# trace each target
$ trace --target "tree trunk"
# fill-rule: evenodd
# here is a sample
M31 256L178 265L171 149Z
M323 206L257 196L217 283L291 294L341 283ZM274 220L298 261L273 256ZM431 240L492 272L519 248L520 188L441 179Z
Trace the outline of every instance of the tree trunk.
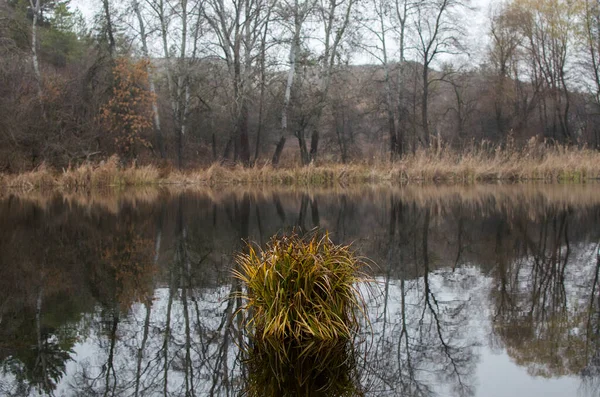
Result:
M319 133L317 128L316 128L312 130L311 138L310 151L309 162L315 162L317 157L319 140Z
M428 66L426 61L423 67L423 87L422 110L422 118L424 141L427 148L430 146L430 136L428 114L428 96L429 92L428 75ZM428 58L426 54L425 59Z
M254 159L254 164L258 160L260 149L260 144L261 134L263 126L263 116L264 100L266 84L266 67L265 63L267 38L269 22L270 22L271 8L269 8L266 18L263 34L261 42L260 63L260 82L261 80L260 87L259 112L258 117L258 126L256 140L255 152Z
M149 82L149 88L152 95L152 106L154 123L156 146L158 147L161 158L163 160L166 156L163 138L161 128L159 111L158 107L156 90L151 69L147 64L146 70ZM149 61L150 59L147 43L147 40L144 21L141 13L138 0L133 0L133 8L137 18L140 30L140 36L142 44L142 51L145 58Z
M181 125L178 125L180 116L178 103L179 101L175 90L172 72L173 66L171 62L172 59L168 44L168 27L165 13L163 0L160 0L155 9L158 18L160 23L160 30L163 53L163 55L166 61L166 66L165 70L166 74L167 84L173 117L175 126L174 127L175 133L178 137L178 147L177 151L178 159L178 166L180 167L184 164L182 164L180 144L183 146L182 140L180 136L181 130Z
M42 113L42 117L46 119L43 100L42 77L39 65L39 60L37 50L37 30L38 18L40 14L40 4L41 0L37 0L33 4L33 0L29 0L33 11L32 34L31 50L32 52L32 62L35 75L37 88L38 92L38 98L40 105Z
M240 147L239 145L240 151L239 150L240 159L244 166L248 166L250 163L250 152L248 130L248 108L247 104L244 99L243 101L240 114L238 122L238 132Z
M227 159L230 157L232 145L233 143L233 139L234 138L230 137L227 142L224 149L223 156L223 160Z
M189 100L189 89L188 74L186 58L186 48L188 31L187 20L188 19L187 0L181 0L181 18L182 24L181 41L181 45L179 61L179 72L177 88L177 120L179 124L178 135L178 168L182 170L184 161L183 156L183 141L186 130L187 115Z
M418 87L418 77L417 79L418 71L418 66L415 65L413 68L412 75L412 79L413 83L411 99L412 103L411 126L411 150L413 155L416 154L418 138L418 127L417 123L418 113L417 95Z
M405 120L406 113L404 109L404 89L403 84L404 80L406 35L406 25L408 17L409 5L408 0L404 0L402 4L402 8L399 7L399 2L395 1L397 18L400 24L399 47L399 54L400 52L397 79L397 100L398 98L397 108L396 143L396 153L400 156L402 156L404 152L404 136L403 127L406 125Z
M181 125L179 132L177 135L177 150L178 164L178 168L181 170L183 167L183 141L184 129L184 125Z
M346 4L341 26L335 27L334 22L336 19L335 11L339 4L333 0L330 3L329 15L325 24L325 47L323 57L324 61L320 73L320 79L319 96L316 114L314 118L311 140L310 152L305 165L316 160L318 151L320 121L328 96L333 68L338 54L338 48L344 36L344 33L349 24L351 17L351 10L356 0L349 0Z
M165 69L167 78L167 84L173 112L175 117L176 109L175 94L173 84L171 58L170 52L168 47L168 43L167 34L168 29L165 15L164 14L164 8L162 0L159 4L159 7L157 11L158 17L160 21L161 37L162 44L163 48L163 55L167 61L167 65Z
M282 135L279 140L276 147L272 160L272 164L275 166L279 163L280 157L286 141L286 136Z
M241 54L241 44L238 38L240 33L236 31L235 36L236 39L234 43L233 50L234 92L234 106L235 124L233 133L234 155L234 162L240 160L244 165L248 165L249 161L248 121L248 110L244 93L244 79L242 75ZM237 24L235 28L240 28Z
M256 163L258 159L260 150L260 142L263 123L263 113L264 91L264 87L261 87L261 91L260 96L259 103L258 126L256 135L255 148L254 158L253 163Z
M212 149L213 161L216 161L217 159L217 153L216 140L216 136L214 132L213 132L211 137L212 143Z
M388 120L388 126L390 142L390 161L393 162L397 151L397 143L395 119L393 112L392 89L392 85L390 77L390 70L387 53L386 30L384 20L384 12L381 8L378 12L380 27L380 33L381 35L380 39L382 46L383 63L385 76L386 104L386 108Z
M288 132L288 110L291 97L291 92L296 72L296 54L299 47L299 43L302 24L302 20L299 14L298 5L296 1L296 8L294 37L290 46L289 59L290 64L288 72L281 119L281 129L280 138L273 156L272 163L275 167L278 165L282 151L286 141L286 136Z
M110 58L114 58L115 53L116 45L114 37L112 22L110 8L109 0L103 0L103 7L106 20L106 33L108 38L109 50ZM37 0L38 2L41 0Z
M341 116L341 124L339 120L340 114L336 115L337 120L335 121L336 127L336 134L341 156L341 160L344 165L347 161L347 145L346 130L345 113L342 109Z
M298 131L296 135L298 140L300 150L301 160L302 165L307 165L310 163L310 159L308 150L306 145L306 141L303 130L299 131Z
M38 18L40 11L40 0L36 0L35 5L32 3L33 12L32 33L32 41L31 45L32 55L32 60L34 71L36 77L38 88L38 93L41 101L42 95L41 72L40 72L38 55L37 52L37 28Z
M561 114L561 118L563 130L563 134L565 138L568 143L572 143L571 141L572 139L570 130L569 125L570 98L569 91L566 82L564 70L560 70L560 79L562 87L565 97L565 107L563 113Z
M392 110L388 107L388 126L390 141L390 161L393 162L398 152L398 143L396 134L396 130L395 121Z

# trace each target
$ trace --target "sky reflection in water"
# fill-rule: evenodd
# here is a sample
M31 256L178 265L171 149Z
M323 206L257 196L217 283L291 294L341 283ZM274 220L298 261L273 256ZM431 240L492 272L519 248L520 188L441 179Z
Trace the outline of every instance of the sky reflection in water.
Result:
M215 191L176 193L164 191L137 191L116 195L66 196L6 196L0 202L0 395L14 396L43 394L73 396L240 395L247 375L237 347L240 341L235 312L240 303L226 298L241 287L230 278L233 252L242 249L245 238L263 245L272 234L294 227L328 229L336 242L353 242L359 252L376 261L372 273L377 282L368 301L372 329L365 329L367 355L358 363L357 376L368 396L431 396L598 395L600 382L598 246L600 234L600 186L515 186L499 187L330 190L306 192L292 190L264 191Z

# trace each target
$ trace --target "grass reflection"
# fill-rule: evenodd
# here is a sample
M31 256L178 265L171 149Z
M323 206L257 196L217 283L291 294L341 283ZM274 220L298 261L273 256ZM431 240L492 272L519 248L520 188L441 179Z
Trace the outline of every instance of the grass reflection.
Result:
M253 397L264 396L268 397L275 396L363 396L364 392L360 383L360 376L357 367L357 350L351 341L338 341L333 343L319 342L312 344L308 352L294 343L285 343L285 359L281 355L281 348L266 344L256 345L248 354L247 362L248 370L248 378L246 388L247 395Z

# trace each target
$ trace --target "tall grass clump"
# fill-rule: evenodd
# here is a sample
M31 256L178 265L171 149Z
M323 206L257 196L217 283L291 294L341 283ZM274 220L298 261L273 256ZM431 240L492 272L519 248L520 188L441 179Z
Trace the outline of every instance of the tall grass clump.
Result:
M362 323L366 318L364 300L357 286L367 280L363 270L365 263L347 246L334 244L327 234L312 233L304 237L294 233L289 235L272 238L264 251L249 245L247 252L237 257L238 270L234 274L245 286L243 313L245 328L249 341L248 358L250 373L247 391L249 395L285 396L308 395L358 395L359 386L354 375L356 357L355 342Z

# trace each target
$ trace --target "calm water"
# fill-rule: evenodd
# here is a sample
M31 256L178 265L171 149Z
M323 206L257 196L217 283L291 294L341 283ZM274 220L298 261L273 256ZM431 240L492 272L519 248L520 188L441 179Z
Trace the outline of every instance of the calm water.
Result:
M263 245L271 235L293 227L328 229L336 242L353 242L357 250L378 264L371 270L377 282L368 300L372 328L364 330L369 348L356 373L368 396L598 396L600 392L600 294L598 246L600 239L600 186L525 186L513 187L374 189L315 191L216 191L176 193L161 191L126 192L120 195L36 196L5 196L0 201L0 395L113 396L236 396L242 392L247 371L240 359L235 312L239 303L226 298L241 287L230 278L233 253L240 249L245 238Z

